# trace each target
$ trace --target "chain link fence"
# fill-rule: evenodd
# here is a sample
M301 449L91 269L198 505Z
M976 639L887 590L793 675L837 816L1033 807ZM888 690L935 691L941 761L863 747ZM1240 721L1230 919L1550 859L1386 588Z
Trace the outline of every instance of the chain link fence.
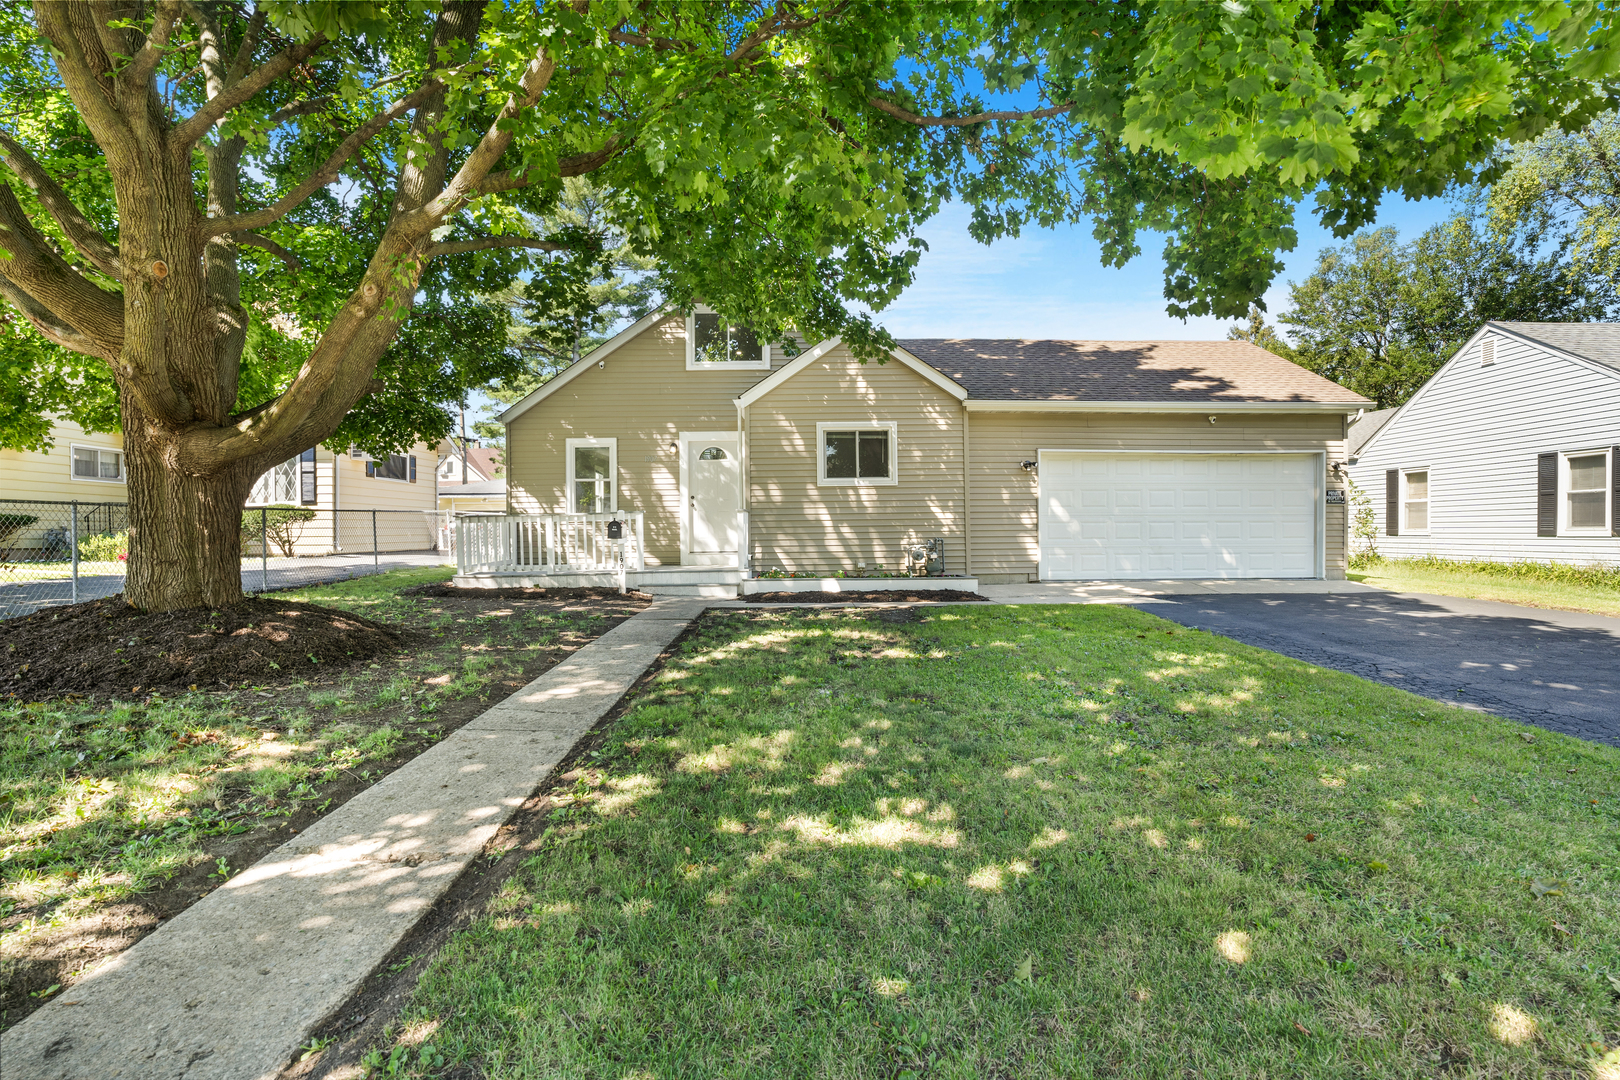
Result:
M385 510L325 510L300 506L279 505L244 509L242 519L242 584L245 592L259 593L345 579L404 568L454 563L454 513L443 511ZM0 619L25 615L44 607L75 603L119 593L123 590L128 552L128 504L0 499Z

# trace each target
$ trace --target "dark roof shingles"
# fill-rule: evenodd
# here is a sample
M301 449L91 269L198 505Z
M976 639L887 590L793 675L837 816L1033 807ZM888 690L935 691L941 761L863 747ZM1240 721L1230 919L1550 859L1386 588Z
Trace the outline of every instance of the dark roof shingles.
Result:
M1620 371L1620 323L1567 323L1494 321L1490 325L1498 326L1522 336Z
M1295 402L1359 405L1369 402L1351 391L1246 341L1079 341L996 339L905 339L896 344L962 385L974 400L1053 402Z

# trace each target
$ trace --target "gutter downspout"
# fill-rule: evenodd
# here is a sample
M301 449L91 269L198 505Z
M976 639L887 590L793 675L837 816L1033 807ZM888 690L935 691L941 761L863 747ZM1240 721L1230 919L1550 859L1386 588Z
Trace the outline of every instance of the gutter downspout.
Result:
M750 488L750 457L748 451L746 419L746 409L739 398L733 399L737 409L737 428L740 463L740 485L742 490L738 491L740 527L738 559L738 567L746 577L752 577L751 571Z

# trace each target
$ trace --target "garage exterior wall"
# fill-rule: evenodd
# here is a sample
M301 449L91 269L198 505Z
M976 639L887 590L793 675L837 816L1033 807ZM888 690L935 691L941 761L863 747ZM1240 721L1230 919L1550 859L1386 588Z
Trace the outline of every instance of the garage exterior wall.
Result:
M1344 461L1345 416L1326 413L1220 414L1212 426L1206 414L1154 413L1050 413L969 412L968 481L971 543L969 572L990 583L1036 580L1039 572L1038 477L1020 467L1022 461L1036 459L1039 450L1099 450L1153 452L1325 452L1327 467ZM1346 518L1344 505L1325 506L1325 567L1329 578L1343 578L1346 568ZM1344 489L1344 483L1324 475L1325 489Z
M1348 472L1369 499L1375 516L1377 552L1387 557L1406 558L1429 554L1445 558L1620 565L1620 536L1584 535L1537 536L1537 454L1609 449L1620 444L1620 372L1568 358L1516 337L1501 333L1495 336L1494 364L1481 365L1482 334L1437 372L1419 393L1372 438ZM1429 528L1426 533L1386 534L1386 471L1420 469L1429 472Z
M591 362L579 375L511 420L507 434L508 513L558 513L567 511L566 439L575 438L612 438L617 440L618 511L644 511L648 565L679 564L681 524L679 454L669 449L681 431L736 431L738 420L735 398L770 373L761 369L730 371L685 369L685 317L674 316L641 332L605 357L603 369ZM787 361L773 348L774 367Z
M749 541L755 574L773 570L853 573L859 563L899 570L905 545L936 536L945 539L946 573L965 573L964 413L958 399L899 361L861 364L840 345L747 407L746 475ZM817 484L818 423L892 423L896 424L895 459L897 483L892 485L840 486Z

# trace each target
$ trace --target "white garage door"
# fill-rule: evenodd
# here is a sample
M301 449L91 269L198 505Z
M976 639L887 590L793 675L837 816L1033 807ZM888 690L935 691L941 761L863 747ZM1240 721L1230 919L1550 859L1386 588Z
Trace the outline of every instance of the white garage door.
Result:
M1318 574L1316 455L1214 455L1130 454L1042 451L1039 464L1041 577L1048 580L1289 577L1313 577Z

